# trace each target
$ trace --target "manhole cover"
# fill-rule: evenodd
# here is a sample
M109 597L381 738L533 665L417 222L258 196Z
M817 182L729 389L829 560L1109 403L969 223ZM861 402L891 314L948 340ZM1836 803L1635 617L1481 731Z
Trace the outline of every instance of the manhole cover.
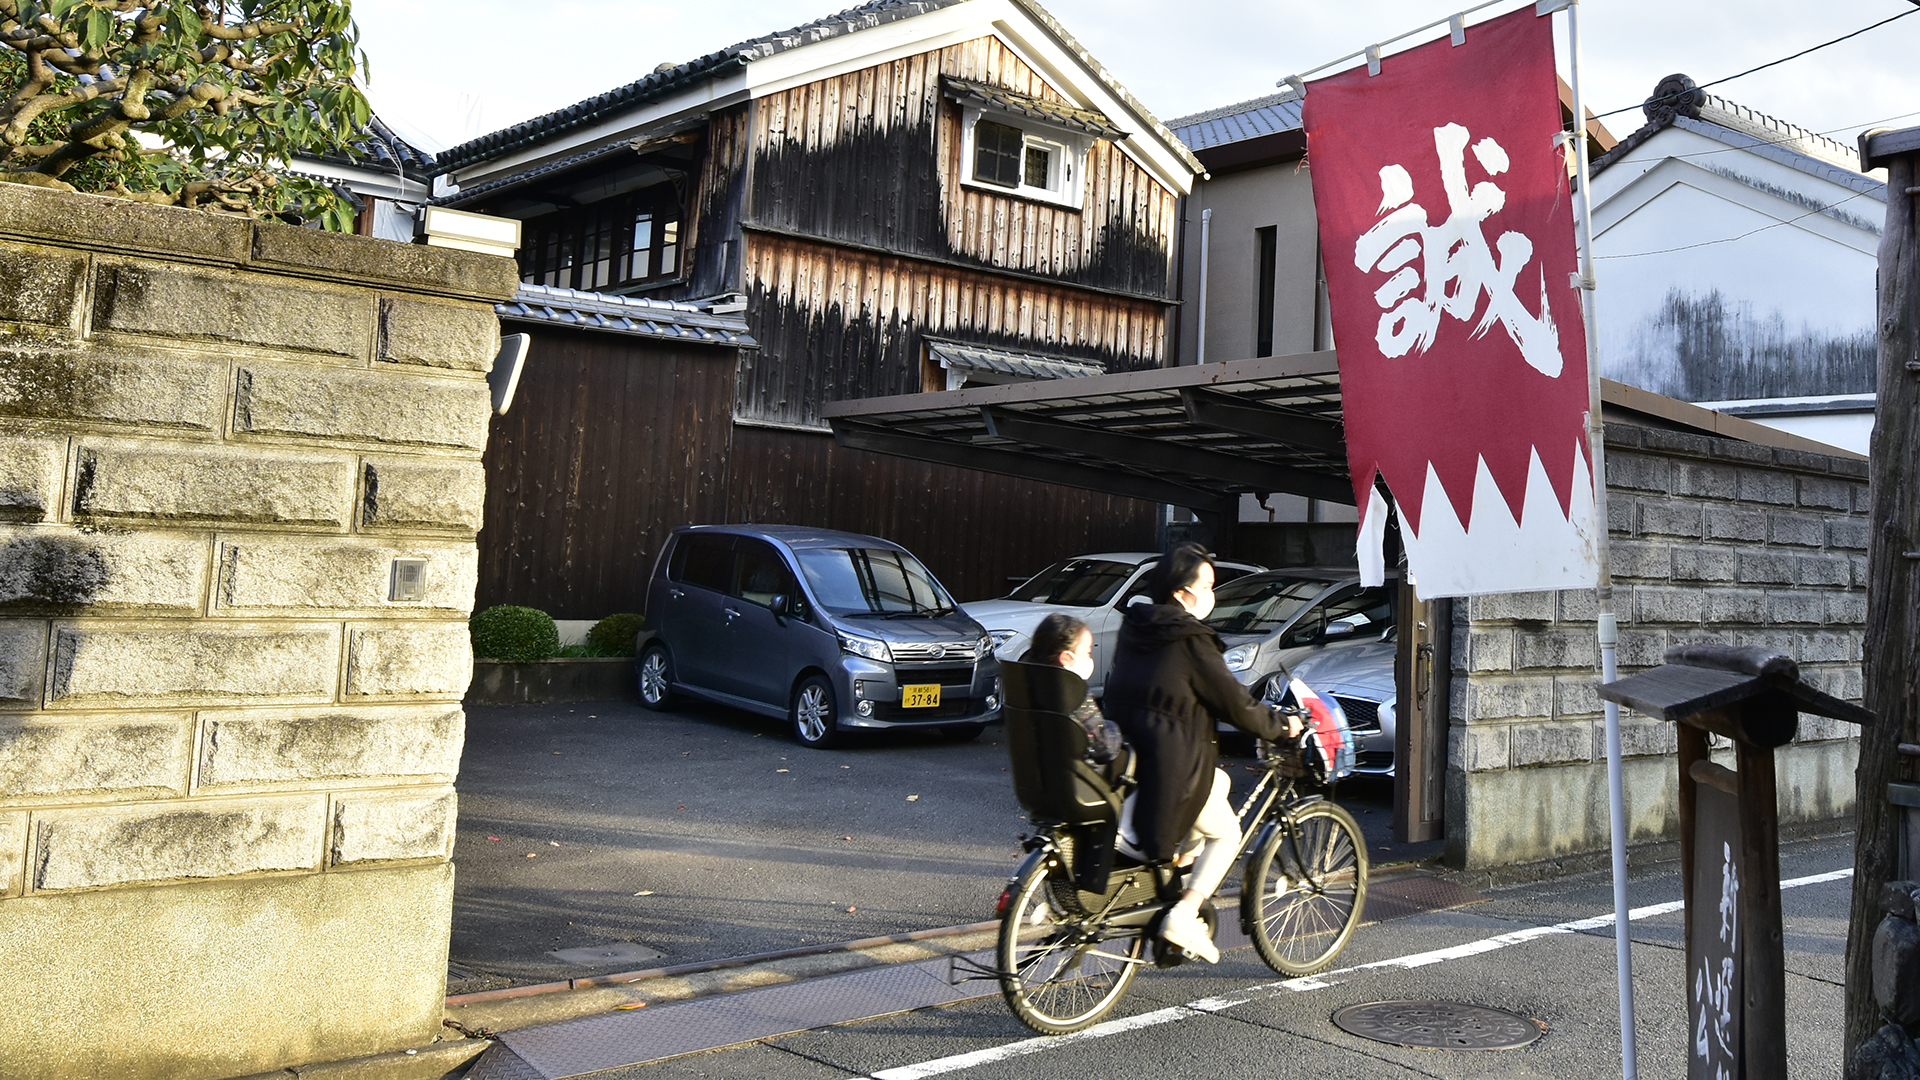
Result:
M1544 1029L1530 1018L1492 1008L1442 1001L1387 1001L1350 1006L1334 1013L1333 1022L1343 1030L1360 1037L1389 1044L1415 1048L1457 1050L1501 1050L1525 1047L1540 1037Z

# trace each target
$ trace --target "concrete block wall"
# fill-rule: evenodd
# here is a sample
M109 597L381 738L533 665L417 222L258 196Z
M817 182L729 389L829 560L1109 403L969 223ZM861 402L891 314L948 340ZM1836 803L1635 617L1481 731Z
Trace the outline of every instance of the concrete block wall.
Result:
M1856 702L1862 697L1861 655L1866 606L1867 463L1686 433L1609 423L1606 428L1608 504L1621 675L1659 664L1669 646L1701 642L1764 646L1798 660L1805 678L1830 694ZM1448 859L1466 869L1511 865L1604 851L1609 841L1603 712L1596 691L1599 662L1592 591L1494 595L1455 602L1447 822ZM1782 822L1829 820L1851 811L1856 740L1850 724L1803 716L1796 743L1779 751L1777 763ZM1629 829L1635 842L1677 838L1674 725L1627 710L1621 714Z
M226 1077L425 1044L439 1032L451 898L455 792L471 660L465 621L474 596L490 401L484 378L499 339L491 304L512 294L516 271L507 260L0 183L0 983L16 1006L0 1012L0 1076ZM389 599L394 559L425 560L425 596L412 602Z

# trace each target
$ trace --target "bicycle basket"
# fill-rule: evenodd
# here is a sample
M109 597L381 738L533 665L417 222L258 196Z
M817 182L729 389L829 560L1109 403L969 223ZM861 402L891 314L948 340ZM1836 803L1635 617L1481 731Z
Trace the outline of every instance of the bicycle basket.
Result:
M1357 758L1353 735L1344 711L1335 699L1318 695L1297 676L1288 685L1285 703L1298 705L1308 712L1307 730L1303 739L1303 763L1314 779L1323 784L1345 778L1355 770Z

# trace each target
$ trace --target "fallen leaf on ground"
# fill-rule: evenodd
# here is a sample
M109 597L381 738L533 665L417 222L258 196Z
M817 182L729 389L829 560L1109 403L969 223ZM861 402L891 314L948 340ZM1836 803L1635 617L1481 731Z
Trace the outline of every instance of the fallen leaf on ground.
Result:
M525 858L531 859L537 857L537 853L526 853Z
M616 1010L632 1010L646 1007L647 1002L639 1002L637 1003L623 1004L615 1007Z
M921 797L917 794L907 796L906 801L913 802L911 801L916 801Z
M485 838L489 841L498 841L502 839L497 836L488 836Z
M548 841L549 845L555 847L559 847L562 845L558 842L552 841Z
M840 767L844 769L849 769L852 767L848 765L841 765Z
M564 752L552 752L552 756L562 756Z
M791 771L785 768L781 768L776 770L777 773L787 773Z
M632 895L639 896L645 896L654 895L655 891L653 890L642 890Z
M853 836L843 836L840 838L844 841L849 841L853 840Z
M683 810L687 808L684 806L686 805L682 804L678 806L678 809Z
M597 718L597 714L590 714L589 713L588 718Z
M847 913L855 913L857 909L853 906L850 906L845 909Z

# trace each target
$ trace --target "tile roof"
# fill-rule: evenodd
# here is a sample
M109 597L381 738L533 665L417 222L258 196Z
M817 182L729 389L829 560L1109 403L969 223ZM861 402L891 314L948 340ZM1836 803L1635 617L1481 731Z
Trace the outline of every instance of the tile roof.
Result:
M433 198L432 203L456 208L474 203L507 190L521 187L609 156L624 153L637 156L683 140L688 132L704 125L709 117L702 113L651 129L634 136L625 136L525 170Z
M967 2L963 0L869 0L869 2L779 33L753 38L678 65L663 65L641 79L577 103L452 147L437 156L436 174L443 174L547 139L721 75L777 53L907 19ZM1011 1L1042 25L1185 163L1196 175L1205 170L1197 159L1035 0Z
M1659 83L1643 106L1647 122L1593 162L1592 171L1596 176L1661 131L1676 126L1865 194L1884 191L1884 185L1860 172L1858 148L1704 92L1686 75L1669 75Z
M856 7L778 33L752 38L675 66L663 64L648 76L575 104L452 147L438 156L439 172L445 172L552 137L727 72L784 51L906 19L960 3L965 0L872 0Z
M1194 151L1298 128L1302 125L1300 99L1283 93L1270 95L1170 120L1166 124L1185 145Z
M1061 102L1045 100L999 87L956 78L942 76L943 91L954 100L980 105L991 105L1007 112L1115 141L1127 139L1128 133L1115 127L1105 115L1095 110L1083 109Z
M740 347L758 347L740 315L717 315L696 305L641 297L621 296L522 283L512 300L495 306L496 314L505 321L540 323L667 340Z
M435 156L412 145L398 135L376 115L371 117L365 137L350 144L357 153L350 155L334 153L319 156L317 160L372 169L383 172L392 172L397 168L405 177L423 182L434 176Z
M1107 374L1105 366L1095 362L1013 351L928 337L926 343L930 357L949 369L975 370L1035 379L1050 379L1083 377Z

